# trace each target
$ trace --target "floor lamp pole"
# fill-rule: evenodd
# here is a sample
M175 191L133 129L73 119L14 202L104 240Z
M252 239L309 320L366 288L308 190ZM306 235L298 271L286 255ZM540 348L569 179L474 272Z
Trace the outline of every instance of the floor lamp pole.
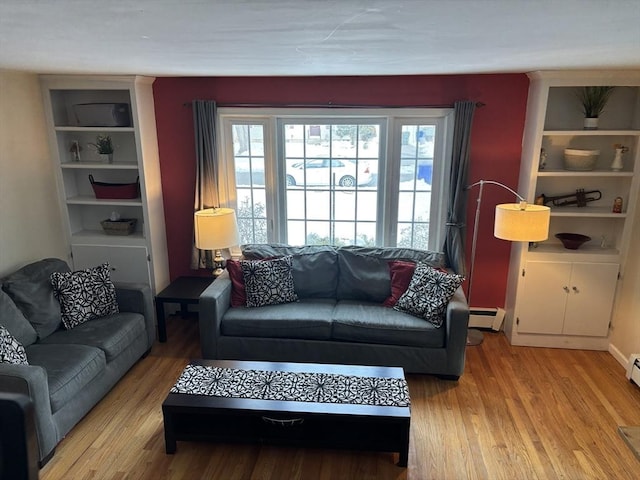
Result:
M471 297L475 262L477 242L478 228L483 190L485 181L481 180L478 183L479 187L479 191L477 199L477 203L474 222L473 236L472 240L471 261L467 292L467 300L471 308ZM468 329L467 345L479 345L483 340L483 335L481 331L473 329Z

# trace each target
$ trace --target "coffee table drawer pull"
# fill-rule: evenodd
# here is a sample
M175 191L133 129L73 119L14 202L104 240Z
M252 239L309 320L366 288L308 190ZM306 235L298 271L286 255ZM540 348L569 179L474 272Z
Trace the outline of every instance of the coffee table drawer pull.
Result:
M278 419L264 416L262 415L262 420L267 423L274 425L286 427L303 424L305 418Z

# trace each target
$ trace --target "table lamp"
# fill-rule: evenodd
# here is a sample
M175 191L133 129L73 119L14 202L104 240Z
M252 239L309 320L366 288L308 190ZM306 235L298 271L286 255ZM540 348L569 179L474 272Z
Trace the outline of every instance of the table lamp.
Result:
M477 206L475 214L471 258L471 264L468 282L467 299L470 307L471 303L472 285L475 261L480 209L484 184L490 184L499 186L509 191L517 197L519 203L495 205L494 237L501 239L511 241L536 242L545 241L548 237L550 218L550 207L527 203L523 197L507 186L498 182L490 180L481 180L466 187L467 191L476 186L480 186L477 201ZM477 345L483 342L482 332L474 330L469 330L467 345Z
M195 238L195 244L197 248L204 250L211 250L215 251L213 260L214 264L213 275L217 277L224 271L224 259L221 254L221 249L233 247L239 244L239 237L235 212L232 208L210 208L195 212L194 216Z

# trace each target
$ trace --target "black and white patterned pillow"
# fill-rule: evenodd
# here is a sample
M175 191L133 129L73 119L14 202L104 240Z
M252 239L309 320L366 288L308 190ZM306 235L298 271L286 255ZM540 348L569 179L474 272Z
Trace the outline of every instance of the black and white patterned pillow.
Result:
M119 312L116 298L115 287L110 278L110 265L106 263L99 266L74 272L55 272L51 274L51 282L53 286L55 296L60 303L63 325L69 330L89 320Z
M417 264L408 288L395 305L393 309L426 319L438 328L442 325L447 306L451 298L464 279L461 275L445 273L431 267L427 264L421 262Z
M25 350L22 344L14 337L11 334L4 326L0 325L0 363L21 364L28 365L28 362Z
M254 260L242 260L241 265L245 284L246 296L246 303L247 307L255 307L294 302L299 300L295 291L292 272L292 256L286 256L277 259L253 261Z

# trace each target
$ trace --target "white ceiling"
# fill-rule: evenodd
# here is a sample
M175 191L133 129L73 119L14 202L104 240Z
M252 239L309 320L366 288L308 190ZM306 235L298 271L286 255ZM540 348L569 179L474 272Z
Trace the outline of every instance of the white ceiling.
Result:
M640 68L640 0L181 0L0 0L0 68L47 73L143 74L161 76L369 75L429 74L507 72L558 69Z

